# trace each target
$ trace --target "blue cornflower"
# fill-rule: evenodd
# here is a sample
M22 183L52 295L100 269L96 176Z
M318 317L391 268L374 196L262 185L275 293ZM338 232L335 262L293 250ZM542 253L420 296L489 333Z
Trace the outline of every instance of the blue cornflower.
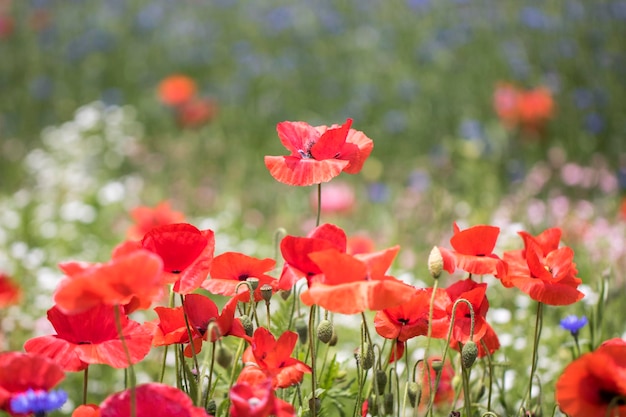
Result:
M35 415L43 415L47 412L55 410L61 407L66 401L68 397L67 393L63 390L59 390L47 392L46 391L29 389L23 393L19 394L11 399L11 410L16 413L25 413L23 414L35 413Z
M564 329L570 331L572 335L577 336L580 329L586 325L588 321L586 317L582 315L579 319L576 315L570 315L560 320L560 326Z

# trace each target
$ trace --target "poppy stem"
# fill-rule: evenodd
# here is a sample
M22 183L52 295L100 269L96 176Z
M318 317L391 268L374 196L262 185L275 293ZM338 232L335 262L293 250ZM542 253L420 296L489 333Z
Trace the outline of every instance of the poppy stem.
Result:
M481 344L486 355L489 371L489 383L487 403L487 412L491 412L492 391L494 367L493 366L491 354L484 340L481 340Z
M83 405L87 404L87 399L89 371L89 365L85 368L83 376L83 398L82 403Z
M434 312L434 304L436 293L438 288L439 280L435 278L429 306L428 326L426 346L424 354L424 369L427 373L427 378L429 389L431 386L431 380L428 359L430 345L432 332L432 320ZM426 415L432 415L432 410L430 402L428 408Z
M322 187L321 183L318 183L317 186L318 191L317 202L317 209L316 226L317 228L320 224L321 216L321 211L322 191Z
M123 347L124 352L126 356L128 363L127 373L128 377L128 382L130 393L130 412L131 417L136 417L137 413L136 407L137 407L135 387L136 387L136 379L132 362L132 360L123 332L121 321L121 306L118 304L114 310L116 327Z
M310 402L310 416L315 417L317 414L317 407L316 400L317 402L316 391L316 366L315 347L315 343L317 340L314 336L313 330L315 326L315 317L316 313L315 304L312 304L310 310L308 332L309 345L311 357L311 377L312 399Z
M168 350L169 345L165 345L164 348L163 352L163 356L160 373L159 378L159 383L163 383L165 373L166 365Z
M195 347L193 341L193 337L187 314L184 307L185 303L184 302L184 295L180 294L181 305L183 306L183 315L187 332L189 343L196 372L199 374L200 370L196 352Z
M534 375L536 371L537 365L537 357L539 341L541 336L542 327L543 321L543 303L538 301L537 308L536 319L534 336L533 341L533 349L532 356L531 369L527 393L526 402L527 409L530 409L530 404L532 397L532 390Z

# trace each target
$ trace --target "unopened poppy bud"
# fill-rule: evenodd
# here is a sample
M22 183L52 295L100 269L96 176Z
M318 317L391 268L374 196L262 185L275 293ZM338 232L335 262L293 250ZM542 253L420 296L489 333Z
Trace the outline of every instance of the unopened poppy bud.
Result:
M319 397L315 397L317 398L313 398L309 399L309 409L312 410L313 408L313 404L315 404L316 415L317 414L319 414L321 407L321 401Z
M260 291L262 298L264 299L266 303L269 303L272 296L273 292L272 286L268 284L265 284L261 286Z
M366 370L372 368L372 365L373 367L375 361L375 357L374 350L372 346L368 344L367 343L364 347L364 351L362 352L361 359L361 367Z
M239 318L247 336L252 337L254 332L254 326L252 321L249 316L245 315L243 315Z
M308 340L308 327L306 323L303 319L297 319L295 323L295 329L299 337L299 340L301 344L306 344Z
M476 343L471 340L464 344L462 349L461 356L462 363L464 368L469 369L474 363L478 355L478 349Z
M420 385L416 382L410 382L408 385L407 389L408 397L412 407L414 407L418 406L421 399L421 389Z
M207 402L207 403L205 408L208 415L215 415L217 411L217 406L215 400L211 399Z
M443 270L444 263L443 258L441 252L437 246L434 246L429 255L428 260L428 268L431 275L434 279L438 279L441 274Z
M381 396L384 392L386 386L387 380L387 375L385 371L381 369L377 369L375 374L376 382L377 394Z
M440 360L436 359L431 362L431 366L434 371L438 373L439 372L442 370L443 366L443 362Z
M230 367L232 363L233 358L233 354L231 352L228 348L224 346L220 346L218 349L216 358L217 362L221 367L226 368Z
M249 277L245 280L250 284L250 288L254 291L258 288L259 283L259 279L255 277Z
M383 400L384 409L386 414L389 415L393 414L394 402L394 397L392 392L389 392L384 395Z
M333 323L325 319L320 321L317 330L317 336L319 340L323 343L329 343L333 335Z

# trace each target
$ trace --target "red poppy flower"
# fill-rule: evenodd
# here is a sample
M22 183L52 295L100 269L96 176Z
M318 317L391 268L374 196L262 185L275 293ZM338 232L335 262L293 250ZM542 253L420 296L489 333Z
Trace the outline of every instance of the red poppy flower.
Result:
M183 213L171 209L169 202L165 201L160 203L154 208L146 206L140 206L133 209L130 214L135 224L128 229L127 234L127 238L131 240L140 240L155 227L164 225L184 222L185 218Z
M174 283L174 291L181 294L188 294L196 290L207 277L211 266L215 244L214 232L210 230L201 231L192 225L185 223L158 226L146 234L141 242L142 247L159 255L163 261L164 280Z
M311 253L333 248L345 253L347 245L347 237L344 231L337 226L330 224L324 224L315 228L308 236L304 237L287 236L283 238L280 245L281 253L285 261L285 264L279 280L279 288L283 290L290 290L298 280L306 277L308 281L312 276L321 273L321 269L307 256Z
M272 384L273 388L285 388L300 383L303 377L304 373L310 373L311 369L308 365L290 356L298 340L296 332L286 331L276 340L270 331L262 327L260 327L255 330L252 340L251 346L245 351L242 359L245 364L244 370L249 369L257 370L259 369L268 377L272 379ZM237 382L243 382L243 381L255 383L259 381L258 375L248 380L243 370Z
M215 117L217 113L217 104L212 100L206 98L194 97L176 107L176 114L179 125L188 128L196 128L204 125L212 121Z
M55 306L48 311L48 319L58 334L32 338L25 343L24 347L26 351L48 357L56 362L66 371L81 371L91 364L104 364L117 368L125 368L129 366L122 341L118 332L115 320L115 307L101 305L81 313L69 315L65 314ZM124 340L129 352L133 364L139 362L148 354L152 344L152 335L149 328L130 319L123 313L120 318Z
M153 327L153 346L162 346L167 345L189 343L189 335L185 319L183 306L173 308L167 307L156 307L154 309L158 316L156 320L146 323L149 326ZM195 334L194 328L191 328L193 334Z
M37 391L48 391L55 387L58 383L64 379L65 375L60 366L52 360L46 357L34 354L17 352L7 352L5 353L0 353L0 410L6 410L10 415L14 415L11 410L11 399L25 392L30 389Z
M498 116L509 129L520 128L526 133L533 135L540 134L545 125L553 116L555 108L554 100L551 91L544 87L540 87L528 90L525 90L509 83L500 83L495 90L493 103Z
M444 266L450 273L454 272L450 261L446 262L446 259L454 259L454 265L458 268L463 270L471 274L483 275L484 274L496 274L498 266L501 261L499 257L492 253L495 247L500 228L487 225L478 225L461 231L456 223L453 224L454 234L449 242L455 251L450 251L444 248L439 248L444 259Z
M230 414L231 417L267 417L271 416L282 417L292 417L297 415L292 405L276 397L273 389L271 380L268 379L258 384L250 384L246 382L239 382L230 389L229 394L231 403Z
M322 273L313 277L308 288L301 295L302 302L307 305L318 305L330 311L345 314L354 314L369 310L380 310L396 306L409 301L412 295L412 287L393 277L385 274L399 250L398 246L370 254L351 255L332 249L312 253L308 256L320 268Z
M207 413L203 408L194 406L190 397L182 391L172 386L158 383L149 383L135 387L134 392L134 396L136 403L136 413L137 417L207 417ZM106 398L102 403L100 409L100 417L127 417L131 415L131 389L114 394Z
M373 142L361 132L349 128L353 120L349 119L341 126L325 127L327 126L314 127L304 122L282 122L277 125L277 131L282 144L292 153L288 156L265 156L265 164L273 177L280 182L290 185L305 186L327 182L344 171L351 174L359 173L363 164L373 149Z
M506 288L515 286L530 296L534 300L551 305L568 305L576 302L583 298L584 294L576 289L583 281L576 277L577 272L576 265L573 261L574 251L568 247L562 247L551 251L544 255L545 245L537 244L535 240L525 237L526 248L523 252L515 251L510 253L505 252L503 257L505 262L496 276ZM522 252L524 257L520 259Z
M159 299L163 292L163 282L161 276L163 265L162 260L156 255L147 251L133 247L115 251L110 262L99 264L94 264L75 262L70 262L59 264L60 269L67 275L59 285L54 295L54 300L58 308L67 313L79 313L101 304L114 305L128 305L132 302L132 308L127 308L125 312L138 308L148 308L153 301Z
M592 352L584 354L568 365L556 383L556 401L563 412L572 417L605 416L612 415L626 416L626 346L609 345L600 347ZM608 413L609 405L616 406Z
M1 272L0 273L0 309L17 303L21 296L21 291L19 286L11 280L9 276Z
M87 404L85 405L79 405L72 413L71 417L100 417L100 406L93 404Z
M407 303L378 311L374 318L374 325L378 334L387 339L396 339L400 342L404 342L409 339L418 336L426 336L428 332L428 322L430 311L430 304L433 288L425 289L412 289L413 294ZM444 289L438 289L435 296L433 307L433 317L431 337L436 338L446 338L449 325L449 318L447 312L447 308L450 303L450 298Z
M453 379L455 374L454 369L449 361L446 361L441 370L441 374L434 398L433 404L436 405L440 404L446 406L453 404L455 396L455 392L453 384ZM421 386L422 388L420 406L422 408L427 406L429 402L431 390L435 385L437 375L435 371L432 367L433 361L440 361L440 358L432 357L428 359L430 374L430 386L429 383L429 377L427 373L423 371L423 362L420 362L417 366L422 377Z
M454 283L445 290L450 298L450 302L447 306L447 310L450 320L453 316L454 304L458 299L465 299L471 303L474 314L474 334L472 340L477 343L484 337L489 327L486 319L486 315L489 305L486 295L487 283L477 283L468 278ZM459 342L466 343L470 338L472 320L470 310L465 302L459 302L455 311L453 328L451 340L455 345Z
M257 289L255 292L255 297L257 301L261 300L260 288L266 284L270 285L273 289L277 287L277 279L265 273L274 268L276 262L272 259L268 258L264 259L259 259L235 252L227 252L214 258L211 267L210 273L211 279L203 281L201 287L213 294L217 294L227 296L233 296L237 293L248 294L248 285L241 285L237 288L240 282L245 281L249 278L256 278L259 280ZM242 301L250 300L248 295L247 299L243 297Z
M192 99L195 94L197 89L196 84L193 79L185 75L175 74L164 79L159 83L158 90L158 96L161 102L169 106L179 106Z

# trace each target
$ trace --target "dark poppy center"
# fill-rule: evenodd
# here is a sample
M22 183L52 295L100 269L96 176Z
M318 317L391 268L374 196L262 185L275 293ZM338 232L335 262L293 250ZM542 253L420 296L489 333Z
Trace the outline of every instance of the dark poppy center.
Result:
M407 325L409 323L409 319L403 318L398 318L397 320L400 324L405 325Z
M238 276L238 280L240 281L244 281L248 279L250 277L249 274L243 273Z
M601 389L598 391L598 395L602 403L610 404L612 403L616 406L621 406L626 405L626 397L620 397L618 393L607 390Z

